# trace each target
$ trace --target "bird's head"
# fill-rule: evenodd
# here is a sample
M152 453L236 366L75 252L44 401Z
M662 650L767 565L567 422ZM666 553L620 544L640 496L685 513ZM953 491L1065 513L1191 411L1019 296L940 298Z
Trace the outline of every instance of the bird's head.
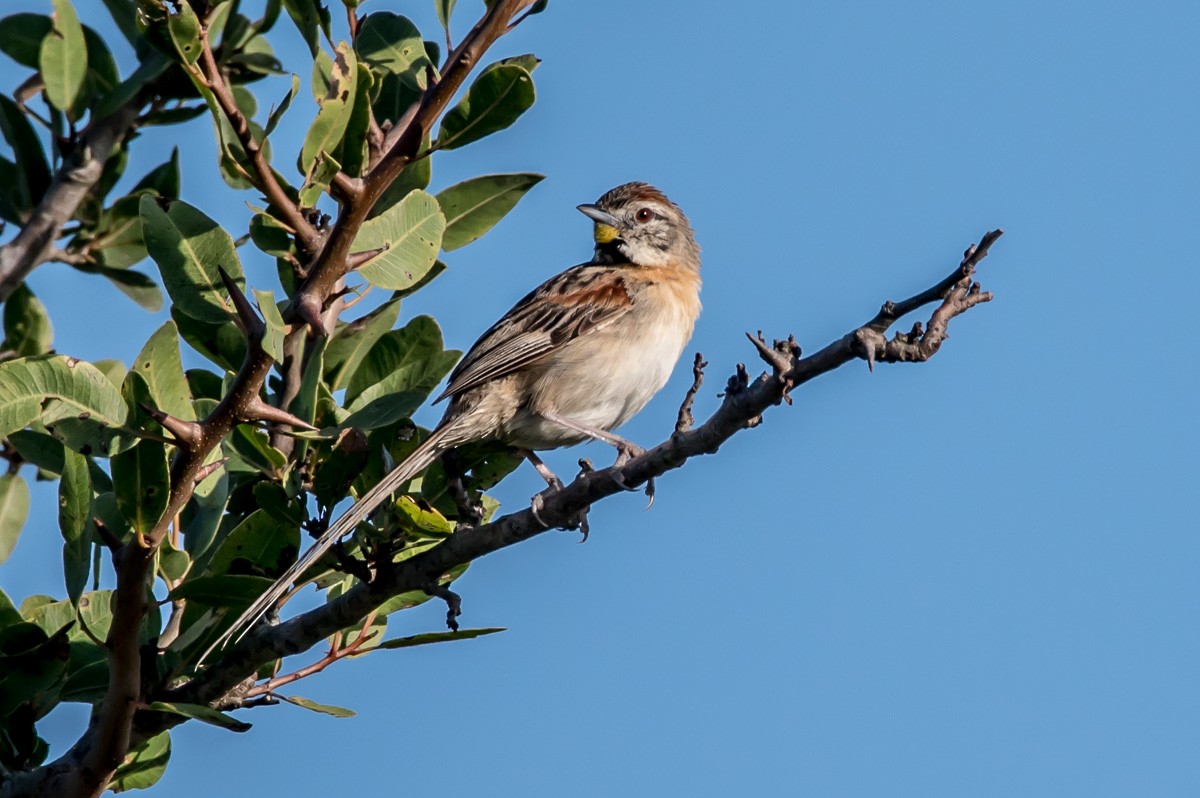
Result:
M602 263L628 263L638 266L672 266L700 272L700 252L690 224L684 213L657 188L643 182L630 182L609 190L594 204L579 205L578 209L594 221L595 261Z

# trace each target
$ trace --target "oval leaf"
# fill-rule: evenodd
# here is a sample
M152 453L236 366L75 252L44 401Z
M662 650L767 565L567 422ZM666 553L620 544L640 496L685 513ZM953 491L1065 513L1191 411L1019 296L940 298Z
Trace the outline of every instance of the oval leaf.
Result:
M532 78L527 70L515 64L498 64L482 72L459 103L443 119L436 144L439 149L457 148L509 126L535 102L535 92Z
M360 252L378 249L383 250L359 269L360 274L367 280L378 287L390 290L403 290L419 282L435 264L446 222L436 198L423 191L415 190L381 215L364 223L354 243L354 250Z
M83 455L67 450L59 488L59 523L64 542L64 571L68 596L72 602L77 602L84 592L90 571L91 560L90 556L91 542L87 533L90 517L92 491L87 460Z
M159 441L145 439L131 449L112 458L112 472L116 501L121 514L137 532L144 534L150 532L166 510L169 500L169 470L165 444Z
M52 31L43 39L39 53L39 68L45 87L45 94L50 103L60 110L69 112L80 93L87 73L87 47L82 27L70 0L53 0L54 11Z
M127 408L117 388L93 365L64 356L41 356L10 361L0 364L0 437L21 429L36 420L41 421L52 435L73 449L85 454L109 455L134 441L121 433L127 419Z
M28 514L30 499L28 486L23 478L16 474L0 474L0 564L4 563L12 553Z
M396 75L411 87L422 89L426 86L426 67L433 66L429 59L419 30L409 19L388 11L381 11L368 14L362 22L355 40L355 46L360 58L376 72Z
M192 403L192 396L182 366L177 326L174 321L167 321L152 335L134 361L132 369L144 378L157 408L179 419L191 421L196 418Z
M466 180L440 192L436 197L446 218L446 228L442 242L442 250L451 251L479 239L516 205L526 192L543 179L544 175L521 173L491 175Z
M182 312L199 320L215 323L227 321L234 313L233 304L225 292L218 270L222 266L238 286L244 286L244 278L232 239L216 222L194 207L182 201L172 201L163 209L155 198L143 194L139 206L146 249L159 267L164 285L174 304Z

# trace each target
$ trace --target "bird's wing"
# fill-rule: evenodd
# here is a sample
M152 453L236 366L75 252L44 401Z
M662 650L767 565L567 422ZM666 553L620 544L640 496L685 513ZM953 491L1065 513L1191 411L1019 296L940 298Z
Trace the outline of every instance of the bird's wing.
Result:
M479 338L452 373L447 387L437 401L509 374L553 352L565 344L627 313L634 303L624 279L615 267L585 264L567 270L552 278L525 297Z

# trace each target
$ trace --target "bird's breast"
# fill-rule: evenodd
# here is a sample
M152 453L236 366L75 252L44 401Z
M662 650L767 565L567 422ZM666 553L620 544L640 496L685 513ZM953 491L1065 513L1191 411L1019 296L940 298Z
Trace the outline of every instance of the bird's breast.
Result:
M544 409L603 430L615 429L635 414L664 386L691 335L699 310L699 277L670 273L663 278L653 274L638 280L630 312L572 341L543 361L531 375L529 407L535 414ZM559 445L577 442L581 436L565 435ZM538 430L543 437L554 437L551 429Z

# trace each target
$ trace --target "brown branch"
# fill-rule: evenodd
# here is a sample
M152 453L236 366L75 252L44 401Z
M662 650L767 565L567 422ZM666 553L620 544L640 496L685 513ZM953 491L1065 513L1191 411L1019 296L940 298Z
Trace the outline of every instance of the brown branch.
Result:
M390 597L406 591L428 588L454 567L544 533L547 527L569 527L591 504L679 467L693 457L716 452L724 441L755 423L767 409L781 403L789 381L797 387L856 358L859 327L810 357L799 359L780 379L770 374L751 381L744 367L740 366L718 410L699 427L674 433L669 439L618 467L584 471L569 485L545 496L537 513L530 507L476 527L461 527L441 545L380 571L373 582L362 582L324 605L273 626L259 625L209 669L186 684L163 695L164 700L209 704L218 703L246 677L264 664L304 650L337 631L354 625ZM956 292L947 293L946 286L952 287L970 275L1000 231L986 235L978 248L947 279L915 297L891 307L912 310L941 299L929 322L934 328L982 300L966 300ZM158 713L137 718L139 740L181 721Z
M394 141L362 181L361 193L343 205L338 219L313 263L305 280L289 309L289 315L309 323L320 314L321 305L339 279L345 275L353 239L375 204L408 163L417 155L422 141L484 53L507 29L509 21L518 13L532 4L533 0L497 0L448 58L440 79L426 90L410 121L401 127Z
M0 301L6 300L22 283L30 272L50 258L54 241L61 235L62 228L74 215L79 206L93 189L103 174L106 161L123 140L134 129L143 100L144 92L106 117L91 125L78 143L74 151L58 170L51 184L33 212L14 239L0 247Z
M678 412L675 428L676 433L681 433L691 429L694 423L694 419L692 411L696 395L702 385L704 376L703 369L709 364L703 358L702 354L697 352L694 357L692 372L693 376L693 383L686 393Z
M283 216L283 221L294 230L302 249L310 253L318 251L321 244L321 235L310 223L280 185L267 160L260 142L255 138L248 121L237 105L229 85L216 60L209 41L207 27L201 29L200 73L237 137L250 162L256 187L263 192L270 205Z
M355 638L345 646L332 645L326 655L320 659L291 673L271 678L267 681L248 690L238 698L242 701L260 696L268 695L279 688L320 672L339 660L356 654L364 645L375 637L377 633L368 631L375 618L375 613L371 612L366 617Z

